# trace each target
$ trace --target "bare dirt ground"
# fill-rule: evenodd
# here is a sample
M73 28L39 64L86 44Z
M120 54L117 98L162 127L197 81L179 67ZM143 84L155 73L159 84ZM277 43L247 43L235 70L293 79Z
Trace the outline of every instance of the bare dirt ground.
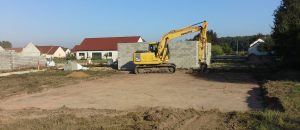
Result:
M149 74L143 75L125 74L117 74L112 76L89 81L82 81L76 84L68 85L64 87L47 90L38 93L17 95L4 99L0 101L0 108L9 110L29 108L56 109L65 106L69 108L89 108L104 109L131 110L140 107L154 107L158 106L162 107L183 108L181 109L193 108L197 110L203 110L218 109L223 112L234 111L245 111L253 109L258 109L262 108L259 86L249 73L213 73L197 75L193 74L189 74L185 71L180 71L173 74ZM201 120L201 118L191 121L191 123Z
M46 110L42 109L34 108L19 110L10 110L0 111L0 130L20 130L43 129L55 130L78 129L100 129L98 130L111 129L126 130L133 129L137 130L142 129L170 129L187 130L212 129L229 129L228 125L223 121L226 120L226 115L218 111L213 110L209 111L197 111L193 109L187 109L165 108L158 107L152 108L138 108L133 111L121 111L85 108L77 109L73 109L62 107L62 108L51 110Z

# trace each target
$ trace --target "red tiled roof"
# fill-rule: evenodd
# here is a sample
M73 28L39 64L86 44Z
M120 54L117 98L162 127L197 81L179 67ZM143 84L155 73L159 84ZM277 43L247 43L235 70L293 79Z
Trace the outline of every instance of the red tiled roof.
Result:
M36 46L39 50L41 53L42 54L46 54L50 55L54 54L59 47L60 46Z
M133 43L138 42L138 40L142 37L138 36L132 36L128 37L113 37L95 38L88 38L84 39L80 45L76 47L76 51L100 51L113 50L117 50L117 44L120 43Z
M4 48L7 50L13 50L18 53L22 52L23 48Z
M71 52L76 52L78 47L79 47L79 45L75 45L71 50Z

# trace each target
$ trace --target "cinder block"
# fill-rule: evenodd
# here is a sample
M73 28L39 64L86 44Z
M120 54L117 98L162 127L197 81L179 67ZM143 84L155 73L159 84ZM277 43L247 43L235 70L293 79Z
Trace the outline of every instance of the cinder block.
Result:
M177 68L193 68L198 67L198 49L197 42L195 41L183 41L181 42L170 43L169 45L170 53L170 58L169 62L175 64Z

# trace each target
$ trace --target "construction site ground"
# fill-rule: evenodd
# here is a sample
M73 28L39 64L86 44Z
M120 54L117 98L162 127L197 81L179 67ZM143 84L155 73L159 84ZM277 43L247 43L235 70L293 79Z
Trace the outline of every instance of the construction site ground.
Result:
M257 83L252 79L251 75L244 73L228 73L206 74L190 74L185 71L180 71L173 74L145 74L141 75L129 74L118 74L90 81L82 81L76 84L68 85L67 86L31 94L22 94L10 97L4 100L0 101L0 108L7 109L19 109L35 107L35 108L50 109L61 108L59 107L65 106L71 108L86 108L109 109L115 109L120 110L133 109L137 107L155 107L159 106L168 107L181 108L185 109L189 108L193 108L197 110L203 110L218 109L221 111L246 111L252 109L256 109L261 107L260 98L259 100L260 94Z
M65 84L61 87L56 87L32 93L21 93L4 98L0 100L0 124L4 125L4 129L15 129L19 127L24 129L24 126L29 129L33 128L44 128L44 125L50 125L49 128L53 129L78 128L71 125L65 124L60 128L56 128L52 123L60 119L69 120L74 123L78 117L80 121L85 121L90 122L93 116L97 115L95 120L102 121L101 128L115 128L120 125L130 126L129 128L165 128L191 129L208 126L207 129L216 128L224 121L218 121L223 112L239 111L244 112L250 110L263 109L261 93L259 86L249 73L221 72L214 72L198 74L185 70L181 70L173 74L146 74L136 75L125 72L113 74L112 75L99 78L76 81L79 78L74 78L75 83ZM104 119L110 119L114 121L120 121L117 125L105 124ZM98 125L89 125L88 129L93 128L99 128ZM39 127L30 124L38 123L43 125ZM152 127L144 127L143 125ZM169 117L165 119L161 118Z

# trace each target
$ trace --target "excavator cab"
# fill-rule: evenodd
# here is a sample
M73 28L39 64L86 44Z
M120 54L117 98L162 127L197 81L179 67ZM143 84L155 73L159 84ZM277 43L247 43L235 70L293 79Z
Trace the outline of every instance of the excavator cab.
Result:
M150 51L155 53L155 56L158 50L158 46L159 42L150 42L148 43L149 45L149 51Z
M149 46L147 51L136 51L133 56L134 60L133 58L133 63L137 65L154 64L158 64L162 63L160 61L156 56L156 55L158 51L158 44L160 43L156 42L148 42Z

